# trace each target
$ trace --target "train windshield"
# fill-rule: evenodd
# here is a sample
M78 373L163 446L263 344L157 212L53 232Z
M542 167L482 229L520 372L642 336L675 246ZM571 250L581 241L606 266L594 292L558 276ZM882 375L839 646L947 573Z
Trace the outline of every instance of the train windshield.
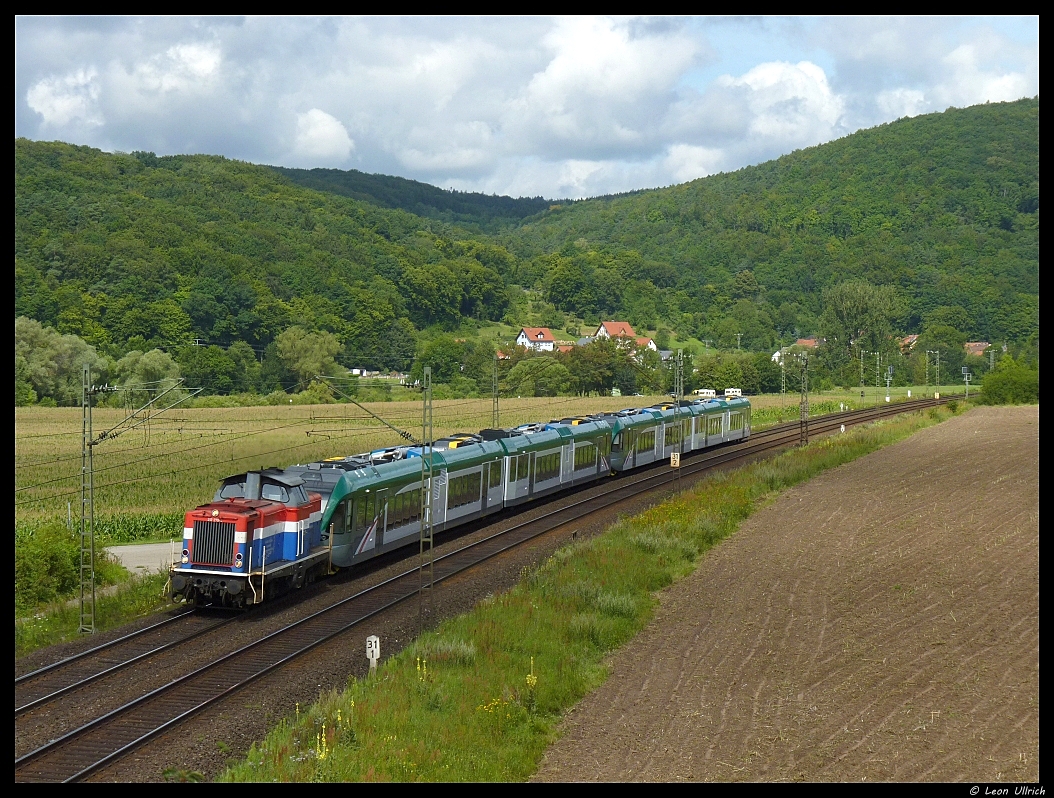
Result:
M245 487L244 483L229 483L222 486L218 491L214 500L218 500L230 498L243 498L245 494Z

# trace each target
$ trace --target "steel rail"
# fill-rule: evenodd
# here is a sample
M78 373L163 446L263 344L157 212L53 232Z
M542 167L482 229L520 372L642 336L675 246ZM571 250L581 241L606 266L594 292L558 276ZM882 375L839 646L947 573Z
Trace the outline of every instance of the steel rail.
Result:
M339 635L363 621L417 594L417 568L413 568L316 612L170 682L110 712L15 760L16 774L68 781L79 781L194 714ZM674 481L677 474L665 469L630 482L622 481L608 491L565 506L513 526L437 558L437 583L525 542L609 506ZM747 439L746 445L697 452L687 473L691 475L768 450L789 446L796 441L797 423L793 422L764 430ZM843 423L855 425L937 404L942 400L920 400L824 416L816 420L816 435L838 428ZM122 720L125 732L118 740L108 741L105 736L94 745L84 737L108 723ZM27 766L49 753L59 753L68 746L78 750L70 751L63 769L61 759L43 772L27 772ZM148 709L152 700L179 704L168 711L137 719L133 716L136 708ZM204 700L197 700L206 690L177 690L181 685L213 675L213 690ZM253 663L247 652L263 653L262 648L272 643L280 648L264 661ZM308 632L314 620L326 626L298 642L296 632ZM358 612L352 604L368 597L378 600ZM353 617L343 619L336 611L347 607ZM408 590L397 590L398 582L411 581ZM161 713L169 717L158 725L153 718ZM566 516L546 524L542 523L556 516ZM175 701L181 696L191 696L189 701ZM221 665L231 664L217 676ZM529 527L543 527L527 533Z
M51 664L27 673L14 679L15 685L38 677L46 673L65 666L76 661L100 652L179 620L194 612L191 608L159 622L155 623L136 631L99 645Z
M69 693L82 688L96 681L158 654L201 636L234 621L237 617L229 617L203 627L176 639L147 650L61 687L15 707L14 713L17 717Z

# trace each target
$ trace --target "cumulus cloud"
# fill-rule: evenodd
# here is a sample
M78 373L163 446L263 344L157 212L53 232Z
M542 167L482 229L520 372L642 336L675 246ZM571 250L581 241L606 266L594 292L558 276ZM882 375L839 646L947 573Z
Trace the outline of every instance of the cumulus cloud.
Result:
M664 170L677 182L686 182L710 175L719 170L726 160L726 155L722 149L682 144L671 145L663 162Z
M812 63L805 61L796 64L774 62L760 64L738 78L723 76L716 81L718 86L746 89L746 102L752 117L748 128L750 133L760 137L788 143L816 143L829 139L835 131L843 111L843 100L832 92L824 70Z
M27 105L41 116L45 127L60 127L76 123L85 123L89 125L102 125L104 120L97 106L100 89L95 79L97 75L95 68L88 67L80 69L62 76L46 77L30 87L26 94Z
M15 135L64 139L109 149L215 153L257 162L307 167L324 166L397 174L447 187L509 194L581 197L675 183L755 163L897 117L1038 94L1038 20L836 18L798 21L725 19L499 18L71 18L16 17Z
M299 161L314 165L343 163L348 157L355 146L344 125L333 116L317 108L313 108L307 112L297 115L294 155Z
M540 153L551 154L554 148L572 155L599 154L603 152L622 152L651 144L650 133L672 98L670 92L700 51L700 45L681 31L634 31L631 25L607 19L575 17L558 21L542 42L553 53L543 69L533 74L521 94L510 103L504 122L525 145Z

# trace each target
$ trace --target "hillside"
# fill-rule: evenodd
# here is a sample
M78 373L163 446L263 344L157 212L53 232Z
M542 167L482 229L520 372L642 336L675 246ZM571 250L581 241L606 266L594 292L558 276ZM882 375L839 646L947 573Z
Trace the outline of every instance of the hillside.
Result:
M196 338L225 347L240 339L260 350L289 325L330 331L361 360L383 367L407 367L415 352L414 330L433 324L457 326L460 317L501 318L507 304L503 279L497 270L513 259L502 249L462 238L454 228L398 210L296 186L269 168L208 156L157 157L150 153L108 154L88 147L15 140L15 312L79 336L116 357L132 347L180 348Z
M388 208L404 210L419 216L493 232L502 227L547 210L551 202L543 197L517 198L441 189L431 185L400 177L365 173L357 170L317 169L310 170L272 167L289 181L304 187L337 194Z
M1037 329L1039 222L1039 100L1029 99L1011 103L989 104L893 122L756 166L668 188L577 202L528 221L500 240L523 258L558 252L566 257L559 280L547 282L553 300L571 312L610 314L620 305L657 304L663 315L696 314L697 327L730 312L738 298L761 300L777 329L783 317L819 313L822 288L853 277L897 286L903 299L900 327L913 333L939 308L971 337L1018 340ZM636 293L635 300L611 290L609 270L636 275L667 291ZM750 313L743 311L740 327L750 327Z
M449 192L413 181L352 171L274 169L216 157L109 153L60 143L15 141L15 314L82 337L110 357L157 346L172 351L203 342L225 348L242 340L262 355L280 332L293 326L332 333L340 345L338 362L404 370L422 350L417 335L442 330L473 336L466 319L552 326L572 337L603 318L627 318L637 329L760 352L799 336L822 333L824 290L859 278L894 289L892 314L881 337L941 327L945 339L1024 342L1038 333L1039 165L1039 98L900 120L759 165L669 188L548 206L548 201Z

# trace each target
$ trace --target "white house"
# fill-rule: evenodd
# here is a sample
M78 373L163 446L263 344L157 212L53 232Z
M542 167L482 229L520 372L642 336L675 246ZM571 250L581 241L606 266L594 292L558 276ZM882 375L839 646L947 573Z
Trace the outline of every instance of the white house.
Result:
M553 351L556 345L555 339L549 328L543 327L523 327L520 332L515 341L516 345L532 349L536 351Z
M623 337L636 340L637 336L632 327L628 322L620 321L606 321L601 323L594 336L608 338L619 337Z

